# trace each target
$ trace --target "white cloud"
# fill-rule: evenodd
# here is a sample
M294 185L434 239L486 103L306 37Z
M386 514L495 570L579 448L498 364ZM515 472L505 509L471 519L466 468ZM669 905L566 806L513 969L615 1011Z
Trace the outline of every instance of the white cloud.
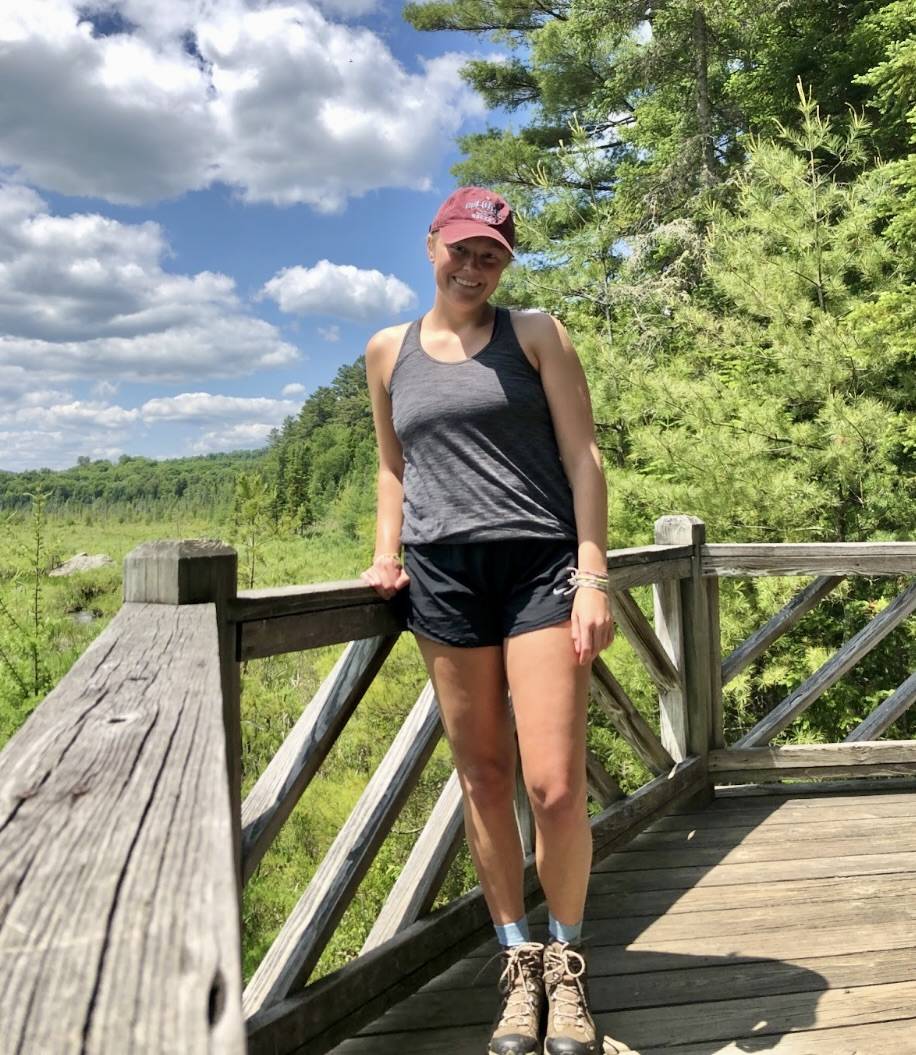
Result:
M13 420L26 424L38 424L66 429L82 429L88 426L102 430L123 429L132 425L139 420L138 410L130 410L116 405L94 402L73 401L67 404L58 404L37 408L23 409L15 415Z
M223 429L208 431L193 446L193 450L198 453L206 453L260 447L265 443L271 430L272 426L264 424L249 424L234 425Z
M380 271L360 269L350 265L338 265L322 259L311 268L296 266L281 270L264 285L261 295L275 299L282 311L291 313L332 315L358 321L387 316L405 311L416 303L417 297L412 289L393 275L383 275Z
M299 356L295 348L283 340L275 327L247 313L229 276L209 272L187 275L166 272L160 263L169 250L162 229L156 223L126 224L92 213L64 217L52 215L38 195L18 185L0 184L0 397L7 377L18 387L35 388L36 382L56 384L95 379L104 386L97 394L106 395L120 382L157 379L177 381L192 377L239 376L259 368L290 363Z
M16 470L42 465L57 469L73 464L81 454L94 458L118 457L125 449L135 449L139 440L153 428L168 428L174 436L176 426L185 428L182 434L189 449L200 453L262 446L274 428L300 409L301 402L260 397L237 397L201 392L149 399L139 407L130 408L99 401L62 400L68 393L38 390L11 398L0 397L0 419L7 428L0 432L0 463L5 470Z
M92 386L92 393L96 398L106 399L110 398L116 394L119 386L112 382L105 380L101 380Z
M263 426L269 429L297 411L301 404L288 400L278 400L260 397L248 398L227 396L198 392L148 400L140 409L143 420L149 423L160 421L208 422L239 420L256 421L259 428Z
M64 437L62 433L37 430L10 431L0 430L0 447L3 451L3 468L7 471L18 471L34 467L61 468L75 462L75 456L71 457L64 450Z
M457 74L466 57L454 54L421 61L418 73L407 72L381 38L366 29L331 22L307 0L245 2L235 0L106 0L84 5L75 0L30 0L0 9L0 166L11 168L25 181L66 194L94 196L132 204L172 197L219 181L238 188L244 199L282 204L303 202L323 211L337 211L352 197L380 187L427 188L438 161L467 117L484 113L482 102ZM347 16L366 12L371 0L325 0L330 12Z
M334 324L324 327L318 327L317 332L324 340L330 343L337 343L340 339L340 327Z
M284 386L280 394L285 397L295 397L304 395L306 391L306 387L302 384L298 383L291 383Z
M62 403L72 399L71 393L61 390L38 389L28 392L21 393L18 397L16 403L16 408L20 409L32 407L45 408L49 406Z

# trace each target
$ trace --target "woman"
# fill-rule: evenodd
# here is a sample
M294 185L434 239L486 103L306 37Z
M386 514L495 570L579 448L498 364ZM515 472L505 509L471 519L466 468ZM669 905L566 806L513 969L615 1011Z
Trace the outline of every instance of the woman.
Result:
M607 495L584 372L562 325L547 314L496 309L488 302L513 254L514 226L510 205L489 190L471 186L454 192L439 208L426 242L437 290L432 308L420 320L380 331L367 343L366 364L379 450L378 509L375 560L362 576L385 598L397 597L429 671L461 783L468 843L504 955L500 1007L489 1047L491 1055L539 1052L541 1011L546 997L548 1011L543 1050L550 1055L594 1055L598 1038L587 1006L580 938L592 848L586 809L585 750L586 706L591 661L613 638L606 577ZM516 735L536 829L536 865L550 913L547 947L530 939L523 902L523 858L514 811Z

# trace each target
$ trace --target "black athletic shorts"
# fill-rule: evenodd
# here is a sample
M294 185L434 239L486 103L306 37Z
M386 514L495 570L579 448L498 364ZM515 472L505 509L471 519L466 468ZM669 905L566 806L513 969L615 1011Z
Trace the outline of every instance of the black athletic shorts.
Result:
M404 566L411 582L392 599L407 629L447 644L468 647L502 644L503 639L531 630L562 623L570 618L575 594L554 593L555 589L568 588L569 569L577 565L578 544L573 540L533 538L459 543L404 544Z

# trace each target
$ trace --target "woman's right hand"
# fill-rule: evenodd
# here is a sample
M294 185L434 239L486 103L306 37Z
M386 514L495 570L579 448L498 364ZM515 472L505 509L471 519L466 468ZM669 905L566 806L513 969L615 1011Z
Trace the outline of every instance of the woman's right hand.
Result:
M388 600L409 583L409 577L400 562L395 558L389 555L384 555L377 558L370 567L361 573L360 577L369 583L384 599Z

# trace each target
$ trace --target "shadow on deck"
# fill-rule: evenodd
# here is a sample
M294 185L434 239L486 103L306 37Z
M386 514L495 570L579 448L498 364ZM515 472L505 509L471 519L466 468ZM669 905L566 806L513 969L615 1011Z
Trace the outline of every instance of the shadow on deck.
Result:
M669 815L593 869L587 915L591 998L598 1025L622 1050L647 1055L706 1055L772 1051L794 1055L881 1055L916 1051L916 904L912 897L916 859L916 830L911 823L916 783L888 782L885 790L852 788L825 790L795 786L728 790L700 812ZM496 943L490 940L336 1049L334 1055L449 1052L453 1055L483 1055L495 1007ZM533 912L535 936L546 928L544 909Z

